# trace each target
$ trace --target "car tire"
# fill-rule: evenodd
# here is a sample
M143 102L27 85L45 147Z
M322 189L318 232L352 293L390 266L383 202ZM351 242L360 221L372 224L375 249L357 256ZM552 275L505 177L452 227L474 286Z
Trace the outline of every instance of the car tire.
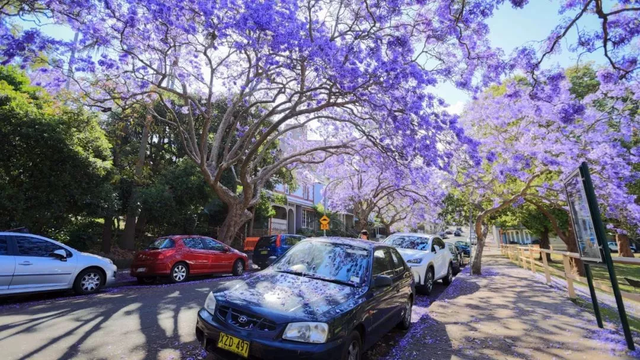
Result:
M405 331L409 329L411 325L411 318L413 302L411 296L409 296L405 305L405 308L402 315L402 318L398 324L398 328Z
M356 331L352 331L348 338L349 339L345 342L345 346L341 357L341 360L362 360L362 342L360 334Z
M138 284L143 285L149 285L155 283L156 279L155 277L137 277L137 280Z
M103 272L98 269L94 268L90 268L84 270L79 273L74 282L73 290L79 295L83 295L95 293L100 290L105 281Z
M187 278L189 273L189 269L187 264L183 262L179 262L175 264L174 264L172 268L169 276L172 283L177 283L184 282Z
M239 259L238 259L233 263L232 274L235 276L241 276L244 272L244 264L243 260Z
M451 262L450 264L449 262L448 269L446 276L442 279L443 284L447 286L450 285L453 279L453 274Z
M434 276L433 268L429 266L425 272L424 280L424 284L416 286L417 291L421 294L426 295L430 295L431 292L433 288Z

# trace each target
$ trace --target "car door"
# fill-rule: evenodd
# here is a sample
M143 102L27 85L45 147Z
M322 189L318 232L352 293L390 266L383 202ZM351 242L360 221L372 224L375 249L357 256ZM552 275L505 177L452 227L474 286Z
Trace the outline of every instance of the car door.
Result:
M67 288L71 286L73 280L72 277L75 271L77 262L77 258L72 256L71 252L52 242L42 238L25 235L13 235L15 246L15 255L16 265L14 275L9 287L10 290L38 290L62 288ZM64 250L67 254L67 258L62 260L50 255L57 250Z
M189 237L181 239L186 249L183 253L184 260L189 264L189 274L202 274L210 272L210 254L205 248L204 242L198 237Z
M227 248L225 245L213 239L209 238L201 238L205 245L205 248L209 255L209 268L212 273L228 273L232 272L233 263L236 257L232 252L226 250Z
M371 326L371 333L373 337L377 339L389 331L392 327L396 325L391 318L397 309L397 289L394 285L386 287L378 288L373 289L373 294L372 305L370 309L372 321ZM373 280L378 276L384 275L394 278L394 266L389 248L376 248L373 255L372 274Z
M389 251L390 251L394 266L394 284L396 313L399 317L401 311L402 311L411 292L411 283L413 276L411 275L407 276L407 268L401 256L396 249L390 248Z
M282 256L285 253L293 246L302 240L302 237L297 235L282 235L281 238L281 244L278 253L278 257Z
M0 235L0 294L8 289L15 271L16 263L15 257L10 249L10 245L11 237L4 235Z
M432 242L432 252L434 253L435 279L439 279L443 277L447 270L447 264L445 264L446 258L446 253L448 250L444 248L444 243L441 239L436 237Z

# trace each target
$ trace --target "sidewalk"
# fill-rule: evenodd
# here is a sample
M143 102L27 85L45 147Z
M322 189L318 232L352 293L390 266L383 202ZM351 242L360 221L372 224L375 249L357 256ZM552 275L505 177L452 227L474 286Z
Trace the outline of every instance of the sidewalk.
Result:
M487 248L483 256L483 276L469 276L469 266L454 281L435 303L423 311L414 308L414 323L411 329L385 359L617 359L627 359L640 358L640 350L629 352L621 332L614 328L613 324L605 323L605 329L598 329L594 316L571 302L563 291L547 286L529 272L514 265L500 255L496 248ZM640 349L639 342L636 337L636 347Z

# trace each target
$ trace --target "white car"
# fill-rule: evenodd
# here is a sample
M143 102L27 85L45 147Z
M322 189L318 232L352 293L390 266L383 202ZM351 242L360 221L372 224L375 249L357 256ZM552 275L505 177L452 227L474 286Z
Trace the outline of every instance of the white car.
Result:
M443 284L448 285L453 281L452 256L441 238L435 235L430 235L415 233L402 233L398 234L394 234L385 239L384 243L394 246L402 256L405 261L410 267L412 271L416 285L416 290L424 294L429 294L432 290L434 281L442 279Z
M608 242L608 246L611 252L612 251L616 252L618 251L618 247L617 242L613 241L615 242Z
M114 282L117 268L110 259L91 254L84 253L58 242L41 236L23 233L0 232L0 295L71 289L80 294L87 294L96 292L101 288Z

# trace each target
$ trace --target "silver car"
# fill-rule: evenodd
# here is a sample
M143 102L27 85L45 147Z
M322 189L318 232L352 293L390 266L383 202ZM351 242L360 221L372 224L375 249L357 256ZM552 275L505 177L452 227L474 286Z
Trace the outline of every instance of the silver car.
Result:
M0 295L57 290L73 289L76 293L85 294L97 292L101 287L109 285L114 282L117 268L110 259L86 253L81 252L56 241L44 237L31 234L6 232L0 232Z

